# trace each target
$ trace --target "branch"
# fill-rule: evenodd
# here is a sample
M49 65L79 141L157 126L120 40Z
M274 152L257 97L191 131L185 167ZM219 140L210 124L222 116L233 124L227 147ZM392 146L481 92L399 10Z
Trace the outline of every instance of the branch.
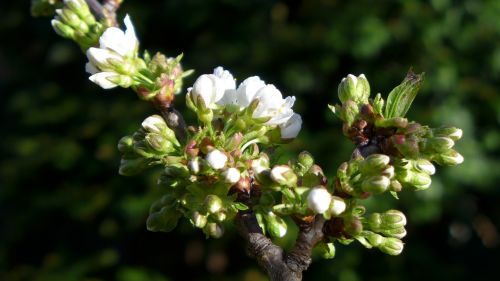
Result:
M276 245L267 237L263 234L261 229L258 224L255 214L251 211L240 212L236 218L236 225L242 237L247 241L248 252L250 256L256 259L259 265L265 269L271 281L298 281L302 280L302 272L307 269L311 262L312 249L324 236L322 231L325 220L320 216L317 216L312 224L300 226L300 231L294 247L288 254L285 254L282 248Z

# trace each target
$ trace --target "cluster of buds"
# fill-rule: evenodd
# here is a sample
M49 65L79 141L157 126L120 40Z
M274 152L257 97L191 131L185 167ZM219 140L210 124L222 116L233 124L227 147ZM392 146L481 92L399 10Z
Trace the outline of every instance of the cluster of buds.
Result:
M158 115L153 115L144 120L140 129L130 136L126 136L121 139L118 144L118 148L122 155L119 172L122 175L135 175L141 171L149 165L156 164L160 164L166 161L170 161L181 153L180 145L173 131L167 125L162 117Z
M84 51L93 46L98 42L100 37L104 30L105 25L97 20L91 12L85 0L64 0L63 7L55 10L56 14L55 18L51 22L54 29L60 36L70 39L79 44Z

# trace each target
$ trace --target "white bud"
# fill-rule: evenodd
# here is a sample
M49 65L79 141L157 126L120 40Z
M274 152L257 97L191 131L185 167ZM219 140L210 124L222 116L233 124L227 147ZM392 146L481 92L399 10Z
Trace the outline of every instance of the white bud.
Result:
M209 166L216 170L218 170L224 168L228 159L228 157L222 152L218 150L211 150L206 156L205 160L208 162Z
M153 115L148 117L142 122L141 126L147 131L151 133L158 133L158 134L162 133L162 132L161 128L165 128L166 124L164 120L161 116L157 115Z
M188 169L192 172L190 173L196 174L200 171L200 167L199 158L197 157L188 162Z
M301 129L302 123L302 119L300 115L295 113L294 113L291 118L286 121L286 123L280 125L281 138L284 139L292 139L296 137L297 136Z
M307 198L307 200L308 208L311 209L314 213L319 214L323 213L329 209L332 198L330 194L326 189L321 187L316 187L318 188L313 188L310 192Z
M289 166L285 165L280 165L273 167L270 174L272 180L277 183L281 185L284 185L291 186L295 184L297 180L297 177L293 171Z
M435 172L435 166L429 161L425 159L418 159L420 160L416 160L416 168L421 171L426 173L429 175L433 175Z
M344 199L341 198L336 196L332 196L331 199L330 208L330 212L331 214L336 216L341 214L342 213L346 210L346 204L344 200Z
M230 168L228 169L221 174L224 176L226 184L227 183L234 184L238 182L240 179L240 173L238 169L234 168Z

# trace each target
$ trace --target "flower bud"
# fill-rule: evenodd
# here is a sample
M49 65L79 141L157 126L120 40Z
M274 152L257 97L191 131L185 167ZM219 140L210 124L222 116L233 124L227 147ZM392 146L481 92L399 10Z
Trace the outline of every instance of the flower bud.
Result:
M121 138L118 143L118 150L123 153L129 152L133 151L133 138L130 136L125 136Z
M145 140L149 146L150 147L156 152L163 154L169 153L170 152L174 150L173 144L170 142L162 135L154 133L150 133L146 135Z
M211 215L211 217L212 217L218 222L222 222L227 218L227 214L225 212L221 211L220 211L216 213Z
M393 192L400 192L402 190L402 186L400 182L397 180L393 179L393 181L392 179L389 187L389 190Z
M461 129L453 127L445 127L441 128L436 128L432 129L432 133L434 136L441 137L446 137L450 138L455 141L459 140L462 136L463 132Z
M330 208L330 204L332 200L332 196L330 194L325 188L321 187L314 187L310 192L307 198L307 205L310 210L317 214L321 214L328 210ZM341 210L341 204L340 200L337 200L338 209L334 211L338 211Z
M372 232L367 232L365 236L369 243L372 247L379 247L386 239L386 238L379 234Z
M391 165L387 165L389 166L386 166L384 170L382 170L381 174L389 178L390 179L392 179L395 175L395 170L393 166Z
M72 39L75 37L75 30L69 26L60 21L56 19L55 19L51 21L52 26L57 34L65 38Z
M355 121L358 116L359 112L359 109L358 104L351 100L347 100L342 106L340 113L341 115L342 120L349 126Z
M348 100L352 100L359 104L364 104L368 103L368 98L370 94L370 87L366 78L363 73L357 77L351 74L350 73L347 77L343 78L338 88L338 93L340 101L344 103Z
M423 172L429 175L433 175L435 172L435 168L433 164L429 161L425 159L422 158L414 161L414 166L418 171Z
M349 236L354 237L362 233L363 229L363 226L359 218L355 217L348 217L344 219L344 232L349 235Z
M452 148L454 146L454 142L451 138L445 137L435 137L428 139L425 143L425 150L431 150L437 152L445 152Z
M279 238L280 238L286 235L287 231L287 225L284 220L280 217L275 215L273 212L269 212L264 216L266 223L266 228L269 233L272 237Z
M211 195L207 195L204 202L204 210L205 210L209 213L213 214L216 213L222 209L223 205L223 203L221 199L216 195L215 195L209 194Z
M382 223L388 226L383 228L397 228L405 226L407 222L405 215L401 211L392 209L392 210L385 211L387 212L381 214L381 217Z
M281 185L290 186L295 186L297 182L297 177L293 171L289 166L285 165L279 165L272 168L270 175L272 180L277 183Z
M298 156L298 163L303 167L305 171L309 170L314 164L314 159L310 153L306 151L302 151Z
M200 170L200 161L198 157L196 157L194 158L188 162L188 166L187 164L189 171L193 174L198 174Z
M211 151L206 155L205 161L206 160L209 166L216 170L219 170L224 168L228 159L228 157L224 153L216 149Z
M129 156L123 156L120 162L119 173L121 175L126 176L130 176L138 174L140 172L146 168L149 162L149 160L141 157L133 156L127 157Z
M388 165L390 161L390 157L386 155L382 154L372 154L362 161L361 161L359 165L359 169L365 174L371 174L376 173L382 170Z
M236 150L234 149L238 148L241 143L243 139L243 134L239 132L237 133L236 133L230 138L226 141L225 148L229 151Z
M148 117L141 123L142 128L148 132L153 133L161 134L168 128L166 123L164 119L161 116L157 115L153 115Z
M207 223L207 216L200 214L200 213L196 211L194 212L193 212L191 220L193 225L198 228L204 228Z
M151 212L146 222L148 231L157 232L159 231L168 232L172 230L176 227L178 220L183 215L174 209L174 208L164 207L157 212Z
M434 159L432 159L438 163L438 164L443 165L456 165L461 164L464 160L463 156L459 153L456 151L452 149L449 150L439 155Z
M385 238L385 240L378 247L382 252L391 255L399 255L403 250L404 244L400 239L391 237L387 237L389 238Z
M212 223L207 223L204 229L204 232L208 235L214 238L220 238L224 234L224 230L221 224L210 222Z
M222 177L223 176L226 183L233 184L237 183L240 179L240 173L238 169L234 168L230 168L228 169L222 173Z
M390 180L388 177L384 176L373 176L366 179L362 182L362 190L366 192L377 193L381 193L385 192L388 188L390 184Z
M279 125L280 129L280 134L282 139L292 139L296 137L299 133L301 129L302 125L302 119L300 115L296 113L295 113L284 123Z
M397 176L398 180L402 182L404 184L408 184L413 187L417 190L422 190L426 189L430 186L432 181L430 176L428 174L424 173L416 172L409 170L404 170L400 172L399 172Z
M383 234L387 237L392 237L396 238L401 239L405 237L407 233L406 229L403 227L397 227L399 228L389 229L384 229L379 232Z
M341 198L336 196L332 196L330 205L329 210L332 215L337 216L343 213L346 209L346 204L344 200L344 199Z

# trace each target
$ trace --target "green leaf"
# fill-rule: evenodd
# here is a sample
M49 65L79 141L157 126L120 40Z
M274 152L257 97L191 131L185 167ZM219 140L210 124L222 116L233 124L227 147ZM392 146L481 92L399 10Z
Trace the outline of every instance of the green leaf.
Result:
M423 80L424 73L420 74L415 74L410 70L405 78L402 83L393 89L390 93L387 99L387 104L386 104L384 117L387 118L400 117L404 117L409 109L413 101L417 94Z
M233 205L237 210L243 210L241 211L247 210L250 208L244 204L240 202L234 202Z

